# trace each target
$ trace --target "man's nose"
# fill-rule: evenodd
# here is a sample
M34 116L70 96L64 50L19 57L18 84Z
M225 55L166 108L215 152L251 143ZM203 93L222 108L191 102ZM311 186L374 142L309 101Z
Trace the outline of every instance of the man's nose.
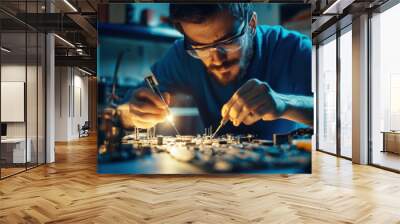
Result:
M214 48L210 50L210 54L211 62L212 64L218 66L222 65L225 60L226 60L227 56L225 50L221 48Z

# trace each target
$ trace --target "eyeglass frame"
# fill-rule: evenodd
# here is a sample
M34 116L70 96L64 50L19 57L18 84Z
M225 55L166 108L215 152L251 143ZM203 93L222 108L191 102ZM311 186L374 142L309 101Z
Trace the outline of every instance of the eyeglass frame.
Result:
M240 32L241 33L235 34L231 37L227 39L210 44L206 44L205 46L197 48L195 48L191 47L195 44L190 44L189 42L195 43L195 42L190 40L185 34L184 37L184 48L187 52L187 53L193 57L198 58L200 57L195 53L190 52L193 51L207 49L225 49L225 48L220 46L228 44L230 43L237 39L242 38L246 33L248 29L249 20L247 17L243 22L242 20L241 26L243 26ZM238 50L242 47L238 47L238 49L236 50Z

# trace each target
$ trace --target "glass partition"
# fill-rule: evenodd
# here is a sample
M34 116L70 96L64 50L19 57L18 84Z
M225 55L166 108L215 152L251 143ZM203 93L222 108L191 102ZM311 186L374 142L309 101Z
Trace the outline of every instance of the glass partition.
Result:
M398 54L400 51L400 44L398 40L398 35L400 31L398 24L400 20L400 4L399 4L379 14L374 15L371 19L371 54L371 83L370 114L371 118L370 135L372 143L371 163L377 165L396 170L400 170L400 102L399 98L400 94L400 66Z
M25 31L17 32L2 32L1 37L2 54L1 59L1 104L0 108L1 112L2 135L1 146L1 156L2 166L1 175L4 177L26 170L26 162L31 162L31 155L30 141L27 145L26 104L26 93L27 87L26 83L27 73L27 36Z
M45 61L46 57L45 46L46 42L45 35L35 28L17 19L10 14L0 13L0 39L1 55L0 59L1 103L0 108L1 132L0 157L0 177L1 179L37 166L37 165L45 163ZM23 18L25 12L32 13L42 13L43 9L44 1L33 1L5 2L1 1L0 6L10 7L18 10L16 17Z
M336 122L336 97L337 93L336 88L336 81L337 77L336 66L336 36L333 36L319 45L317 55L318 53L318 122L318 150L336 154L336 136L337 131Z
M343 30L339 39L340 43L340 108L340 155L349 158L353 157L352 156L352 35L351 26L350 26Z

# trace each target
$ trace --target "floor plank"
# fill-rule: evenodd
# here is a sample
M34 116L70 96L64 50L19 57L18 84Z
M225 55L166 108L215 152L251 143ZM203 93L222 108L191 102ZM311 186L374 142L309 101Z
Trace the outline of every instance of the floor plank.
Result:
M350 161L338 158L319 152L313 152L313 175L251 175L219 176L173 175L169 176L157 175L153 176L135 175L100 175L96 173L96 138L90 137L66 144L60 143L56 145L56 163L42 166L0 181L0 223L400 223L400 175L369 166L354 165Z

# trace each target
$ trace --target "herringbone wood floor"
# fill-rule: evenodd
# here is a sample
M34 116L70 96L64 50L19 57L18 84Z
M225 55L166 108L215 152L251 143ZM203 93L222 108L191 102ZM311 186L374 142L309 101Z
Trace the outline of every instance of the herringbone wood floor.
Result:
M67 144L57 144L56 151L57 160L55 164L43 166L4 180L0 182L0 223L158 223L329 223L400 223L400 175L368 166L351 165L352 162L314 151L312 175L230 176L219 177L215 176L116 176L96 174L96 144L94 136L85 139Z

